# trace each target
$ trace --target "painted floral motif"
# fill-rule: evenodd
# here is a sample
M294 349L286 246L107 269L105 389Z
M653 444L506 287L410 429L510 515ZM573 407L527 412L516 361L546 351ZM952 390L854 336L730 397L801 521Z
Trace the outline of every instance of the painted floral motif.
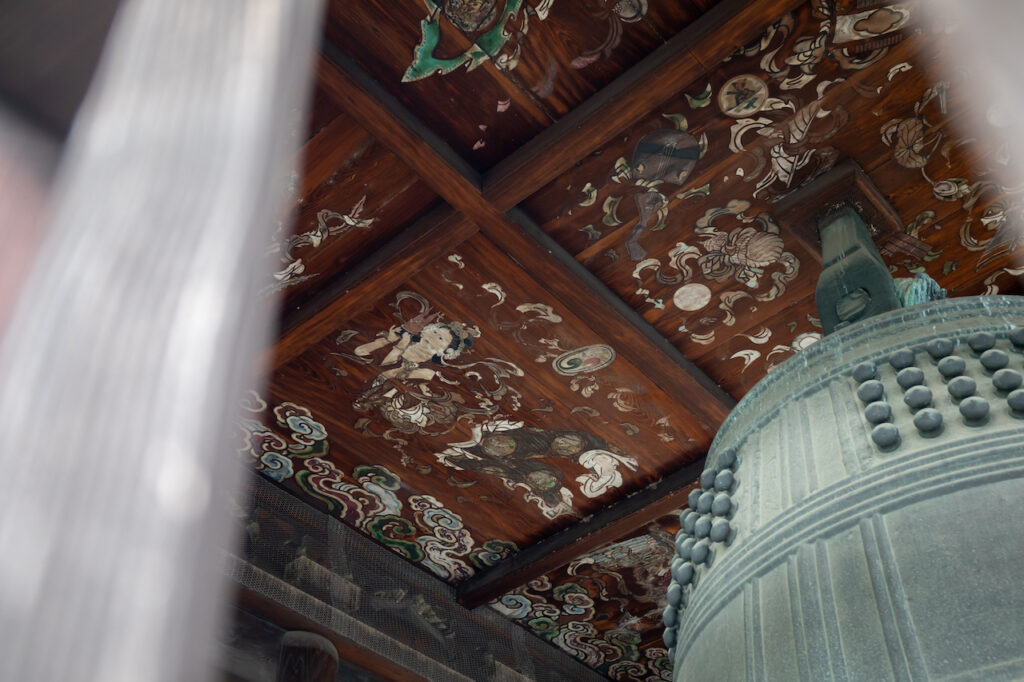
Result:
M765 352L761 349L751 348L740 350L731 355L729 359L739 359L743 361L743 366L740 372L746 372L752 364L763 357L766 364L765 368L768 373L783 361L816 343L822 338L822 334L817 331L812 332L801 332L795 335L790 343L776 344L769 351ZM772 336L772 331L766 328L754 334L739 334L758 346L768 344ZM820 324L817 319L808 316L808 321L820 328Z
M552 367L559 374L566 376L573 376L583 373L589 373L597 371L606 367L614 361L615 357L614 348L602 344L583 347L568 351L560 355L552 361Z
M537 579L494 602L491 606L598 671L615 680L671 680L671 664L660 641L661 613L665 605L673 548L671 531L657 523L649 526L646 533L611 545L576 560L559 572Z
M784 243L779 234L779 228L768 213L762 213L753 217L746 217L743 212L750 208L750 202L734 200L725 207L708 210L702 218L697 221L695 232L705 250L697 259L697 264L706 278L719 282L732 279L752 289L758 288L767 268L780 263L784 270L772 278L776 285L758 300L770 300L779 296L785 291L786 285L798 274L799 264L796 258L784 250ZM734 216L743 223L755 223L760 227L741 226L724 233L714 225L715 221L723 216Z
M598 497L624 483L619 466L635 471L637 467L636 459L621 452L594 435L579 431L554 431L525 427L524 423L502 419L474 426L471 440L452 444L434 455L443 465L459 471L470 471L497 477L511 490L521 489L527 501L536 505L547 519L574 513L572 502L574 495L565 485L565 475L560 468L545 460L560 460L573 462L588 471L574 478L581 492L588 497Z
M1020 278L1024 275L1024 267L1008 267L996 271L987 277L984 281L985 288L984 295L997 295L1001 292L997 282L1003 275Z
M742 74L731 79L724 84L720 90L718 102L723 113L734 118L740 118L748 114L756 113L763 108L768 97L768 87L762 79L754 75L748 74Z
M477 327L445 319L419 294L408 291L398 293L392 307L400 323L378 334L372 341L358 345L353 352L338 355L362 364L373 365L379 372L376 378L357 395L352 404L357 411L373 415L358 420L356 425L366 436L386 438L399 448L407 443L403 434L441 435L450 432L458 422L473 424L480 418L492 416L503 408L514 410L519 408L520 394L506 382L509 378L523 376L522 370L511 362L495 358L471 359L474 342L482 334ZM356 334L339 338L339 344L348 343ZM374 428L383 423L383 432Z
M403 481L383 465L357 465L350 476L339 470L329 458L328 434L323 424L315 420L307 408L288 402L273 407L272 413L276 427L290 432L286 440L254 417L268 417L266 402L253 392L243 409L254 416L242 419L243 446L239 451L257 471L279 483L291 483L311 498L318 501L332 514L410 560L421 564L446 581L458 582L472 576L476 570L493 565L518 551L515 544L499 539L486 540L479 548L459 515L445 508L435 497L414 494L404 501L398 496Z
M264 293L280 291L288 287L316 276L315 274L301 276L307 270L303 260L295 256L294 252L298 249L309 247L315 249L324 244L329 238L341 235L356 227L364 229L370 229L377 218L361 218L365 205L365 195L345 215L325 208L317 213L317 226L315 230L294 235L282 244L275 244L271 252L281 252L281 261L286 265L274 274L275 283L264 289Z

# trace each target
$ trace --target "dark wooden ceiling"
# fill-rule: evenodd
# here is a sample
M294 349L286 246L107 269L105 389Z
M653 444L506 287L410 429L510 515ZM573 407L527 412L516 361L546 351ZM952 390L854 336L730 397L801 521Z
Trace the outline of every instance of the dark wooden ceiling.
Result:
M615 680L661 679L668 665L659 630L675 523L717 428L737 400L767 372L820 338L812 296L820 266L811 250L779 222L773 204L841 161L854 160L899 213L903 232L880 245L896 278L926 272L955 295L1018 292L1020 271L1013 266L1022 190L1004 176L1008 153L962 125L975 102L963 93L966 74L935 74L930 50L948 48L936 31L913 24L915 5L853 0L619 0L575 2L564 0L336 0L331 2L296 190L293 232L267 248L277 274L262 293L284 304L281 338L267 356L273 371L266 394L251 397L242 454L258 471L444 580L457 585L467 606L485 602Z

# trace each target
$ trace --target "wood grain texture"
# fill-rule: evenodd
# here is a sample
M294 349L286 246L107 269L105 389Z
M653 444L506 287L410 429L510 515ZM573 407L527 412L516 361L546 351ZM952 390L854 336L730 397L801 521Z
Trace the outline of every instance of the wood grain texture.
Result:
M493 538L528 546L700 457L710 444L716 427L659 388L656 374L630 356L625 339L607 337L589 328L589 309L581 308L522 271L484 235L475 235L452 250L436 252L434 260L393 287L366 292L367 311L338 321L332 330L298 357L278 369L269 390L270 404L295 403L309 410L330 438L329 460L346 475L362 466L381 465L401 480L401 489L429 495L458 516L479 547ZM423 319L444 326L431 332L469 330L471 341L440 362L421 354L420 336L428 336ZM579 348L607 348L606 362L583 372L559 371L554 360ZM586 439L586 447L556 447L544 442L560 434ZM302 476L298 473L282 482L307 498ZM621 459L592 464L610 452ZM509 448L509 435L522 438ZM296 472L306 465L295 461Z
M802 4L805 0L724 0L653 53L497 165L486 175L483 194L499 209L508 210L555 178L617 133L643 117L714 67L735 50L758 36L765 27L788 11Z
M449 209L441 208L430 213L358 265L324 284L301 310L286 312L282 325L283 331L275 345L266 355L264 364L269 367L279 367L297 356L356 314L372 305L375 291L393 288L431 261L438 253L453 248L478 231L477 226L463 216Z
M675 399L692 405L705 427L712 428L723 420L732 405L731 399L681 355L672 353L630 315L614 296L609 296L602 285L573 264L572 258L559 258L563 251L538 230L527 233L527 219L523 215L516 221L511 220L482 195L479 187L427 140L417 136L413 117L396 102L386 102L368 86L358 72L347 73L340 64L323 62L322 77L350 113L379 139L396 150L411 150L405 160L450 204L479 225L482 231L536 280L547 284L576 310L602 311L589 317L590 327L604 338L623 338L623 354L639 366L647 368L651 376ZM543 247L538 240L548 242Z
M772 202L847 157L861 165L899 214L896 237L880 245L896 278L926 273L952 292L981 292L992 286L1015 287L1009 254L1014 250L1010 214L1020 202L1018 182L1006 177L1006 150L963 125L963 113L972 107L963 77L942 79L929 67L933 42L928 36L903 41L873 53L833 44L807 73L783 65L803 39L822 33L822 18L807 4L789 18L785 38L777 32L767 47L754 41L744 55L733 58L605 144L526 201L524 207L539 218L547 232L693 362L738 398L768 370L812 342L818 332L812 296L819 270L814 253L782 225L777 238L758 236L764 242L775 241L774 251L757 268L763 277L728 270L746 257L741 247L734 256L716 250L717 239L738 240L757 217L774 221ZM638 272L639 260L627 257L628 240L640 221L635 201L648 188L615 171L618 157L628 166L637 164L637 145L647 135L685 119L688 134L707 140L707 150L682 185L663 184L667 217L657 229L644 232L640 241L650 262ZM756 74L778 97L779 108L765 108L747 116L760 133L738 133L739 119L723 115L719 96L734 77ZM768 176L773 153L808 154L790 178ZM704 306L673 300L684 284L703 290L714 303ZM668 264L670 253L682 247L694 249L688 272ZM743 216L707 218L734 202L744 203ZM784 275L774 255L791 254L799 272ZM787 279L781 291L765 290L768 276ZM706 84L712 99L696 106L692 100ZM772 62L762 62L765 53L778 47ZM707 196L688 194L702 187ZM1003 227L985 231L985 223Z
M326 39L339 47L389 93L420 117L427 127L442 137L462 157L478 170L486 169L551 124L552 119L531 95L507 80L489 58L470 71L463 65L444 75L437 74L403 83L403 76L414 59L414 52L422 37L422 23L430 12L421 1L365 0L360 2L332 2L329 7L325 35ZM473 46L472 42L444 17L442 12L439 55L454 56ZM497 113L497 103L506 100L511 104L505 112Z
M303 171L296 204L289 218L293 235L280 236L269 255L275 271L284 271L299 260L303 269L282 282L276 281L263 290L266 295L275 288L285 310L295 311L303 307L325 283L367 258L405 228L437 201L437 195L393 152L374 138L348 115L340 114L321 128L303 148Z
M559 293L561 300L574 309L591 311L586 322L602 338L619 340L623 347L622 354L640 367L644 367L654 381L674 399L687 406L706 428L716 429L734 405L734 401L710 378L682 354L674 351L654 329L635 314L601 282L578 264L542 232L524 213L515 215L516 230L484 230L485 234L497 245L527 267L534 278L545 283Z
M704 466L704 458L688 464L661 480L600 510L592 516L540 541L488 571L460 585L457 591L458 600L469 609L486 603L513 589L566 564L570 561L598 548L675 509L686 506L686 498Z

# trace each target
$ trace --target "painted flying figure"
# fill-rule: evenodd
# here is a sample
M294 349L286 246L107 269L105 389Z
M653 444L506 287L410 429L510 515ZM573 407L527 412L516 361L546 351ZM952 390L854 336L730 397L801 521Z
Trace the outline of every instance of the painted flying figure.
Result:
M474 428L471 441L453 444L435 456L443 465L459 470L473 471L500 478L509 489L524 489L526 500L537 505L547 519L574 512L572 504L573 494L564 484L565 474L560 468L545 460L569 460L590 471L575 478L581 492L588 497L597 497L624 483L618 465L636 471L636 459L621 452L598 437L582 431L552 431L524 426L523 422L497 420Z
M522 375L522 370L510 363L494 358L465 362L466 357L472 353L474 340L480 337L479 328L456 321L444 320L440 312L433 311L425 298L413 292L402 291L392 305L401 323L354 349L355 358L364 358L380 372L352 401L356 411L375 413L388 424L383 434L372 430L372 418L361 418L356 425L367 435L385 438L400 446L407 442L399 434L439 435L449 432L459 420L471 422L477 417L495 414L506 399L510 408L518 407L518 393L506 385L505 378ZM402 309L408 300L418 305L418 312L406 318ZM387 353L378 360L373 360L385 348Z

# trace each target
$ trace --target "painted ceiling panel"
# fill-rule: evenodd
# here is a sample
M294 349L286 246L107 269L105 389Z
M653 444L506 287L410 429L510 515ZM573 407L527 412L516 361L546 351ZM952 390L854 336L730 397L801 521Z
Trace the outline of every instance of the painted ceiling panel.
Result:
M400 1L332 2L327 31L329 37L458 153L480 171L492 166L617 77L715 4L707 0L689 0L667 3L644 0L587 0L572 3L567 0Z
M301 498L331 513L447 583L459 583L702 456L714 435L702 406L678 400L678 384L647 369L643 357L660 347L625 348L593 320L608 311L571 308L574 292L539 278L558 266L504 253L494 224L479 231L455 212L439 224L463 241L453 249L398 235L440 199L406 166L402 149L386 149L320 91L313 105L301 177L296 178L296 237L271 247L287 307L304 307L328 282L345 275L394 236L408 249L363 280L339 309L357 312L316 318L308 336L287 337L299 354L279 368L266 392L249 400L239 452L250 465ZM899 214L900 232L878 242L894 278L926 273L955 295L1021 292L1018 240L1024 182L1001 175L1009 159L997 129L977 130L967 123L969 110L989 107L967 93L968 73L937 74L931 49L949 44L943 29L909 27L915 3L811 0L748 45L540 190L520 206L547 234L729 394L741 398L763 375L821 338L814 294L821 258L788 227L774 203L847 158L857 162ZM502 160L700 17L716 0L445 0L333 1L325 36L478 171ZM614 680L661 680L669 676L659 623L677 517L668 515L509 593L493 607Z
M360 261L390 239L437 201L436 194L394 154L384 147L321 93L314 102L307 142L300 151L297 164L304 169L296 181L296 205L290 218L292 235L279 234L266 253L275 271L273 281L260 290L267 296L282 294L286 310L301 307L326 281Z
M561 117L664 42L645 17L649 10L647 3L631 2L606 3L602 0L567 2L563 1L552 4L545 19L531 23L528 36L523 40L518 64L507 72L520 88L529 93L555 118Z
M670 39L719 3L721 0L691 0L687 2L670 2L643 0L639 0L634 4L646 5L646 12L643 20L666 41Z
M550 124L551 119L532 97L509 82L495 64L441 11L428 9L434 4L410 0L373 0L361 2L334 2L330 4L326 30L327 36L437 135L451 146L457 154L480 169L487 168ZM435 68L425 65L415 68L417 48L422 43L423 60L444 64ZM484 31L491 41L503 42L499 31ZM428 75L435 70L449 68L449 73ZM473 63L477 64L471 71L467 67ZM497 13L490 23L497 22Z
M931 44L922 37L875 49L871 40L902 35L912 6L860 10L853 18L830 16L825 5L812 2L769 29L762 38L713 71L705 91L682 94L529 199L525 205L546 231L718 382L740 398L771 366L816 339L813 295L821 260L778 223L772 204L845 159L855 159L899 212L907 236L882 249L895 277L911 277L923 271L955 293L991 277L1011 283L1009 252L1018 247L998 226L1013 224L1020 212L1020 191L993 174L1005 164L1005 151L974 144L973 131L963 129L958 118L972 103L964 99L962 81L937 81L919 66Z
M540 637L572 655L614 680L664 680L663 673L672 669L661 636L661 617L666 604L675 534L679 529L678 511L664 516L638 530L572 562L565 567L535 580L496 600L491 606Z
M369 308L276 372L269 393L269 408L292 402L327 435L320 442L326 449L301 455L282 453L291 461L275 469L252 451L250 457L308 500L330 504L332 486L373 466L385 468L397 494L426 495L460 518L460 525L478 548L495 539L523 547L597 510L623 494L649 484L697 457L708 448L713 433L662 392L651 378L617 354L614 340L598 338L576 311L566 309L552 293L527 276L483 235L476 235L452 253L442 255L395 290L383 293ZM470 576L467 566L444 575L454 582ZM289 426L288 416L277 416L277 427Z

